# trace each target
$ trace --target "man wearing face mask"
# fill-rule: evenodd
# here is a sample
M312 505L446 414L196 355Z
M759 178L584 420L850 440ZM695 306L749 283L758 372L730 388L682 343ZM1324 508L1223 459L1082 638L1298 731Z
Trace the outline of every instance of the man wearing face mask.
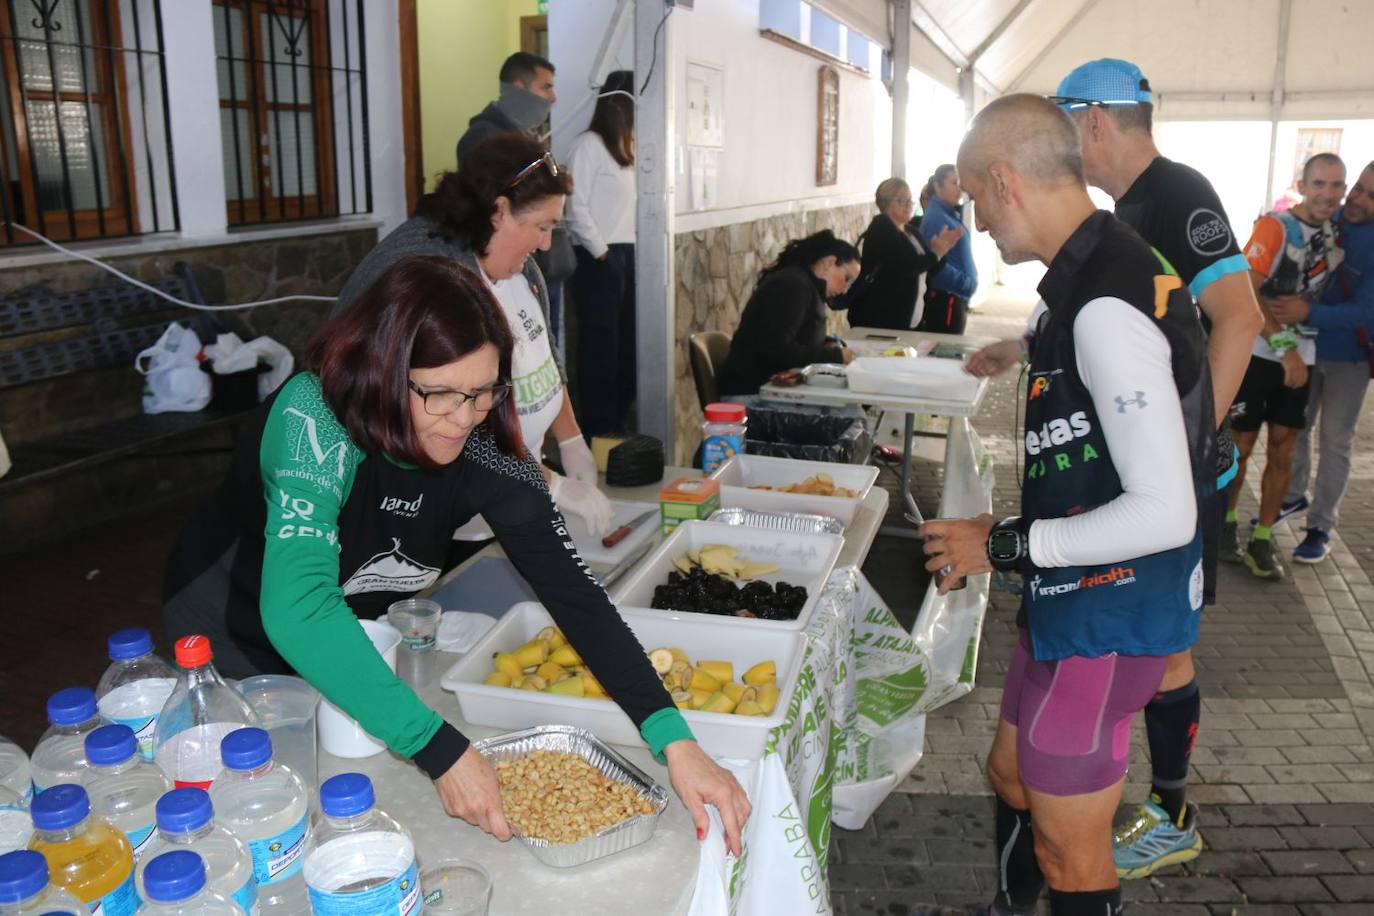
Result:
M521 131L541 139L540 130L547 120L552 106L556 101L554 65L544 57L526 52L516 52L506 59L499 72L499 97L469 120L469 127L457 143L456 158L461 170L472 150L480 141L496 133ZM534 256L548 288L550 331L558 340L563 338L561 290L577 266L571 241L565 228L556 227L548 251L537 251Z

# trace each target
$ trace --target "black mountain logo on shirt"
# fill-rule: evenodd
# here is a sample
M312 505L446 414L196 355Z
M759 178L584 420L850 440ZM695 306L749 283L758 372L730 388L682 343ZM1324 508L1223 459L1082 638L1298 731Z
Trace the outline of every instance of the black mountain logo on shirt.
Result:
M343 585L344 595L377 592L414 592L431 585L438 577L440 569L423 565L401 553L401 540L393 537L393 549L375 555L356 570Z

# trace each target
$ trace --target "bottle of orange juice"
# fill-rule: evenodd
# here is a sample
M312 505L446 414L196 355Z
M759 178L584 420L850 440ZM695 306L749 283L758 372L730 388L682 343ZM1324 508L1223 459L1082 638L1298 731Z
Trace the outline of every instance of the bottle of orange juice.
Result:
M61 784L44 790L35 797L31 810L35 830L28 847L42 854L48 862L51 883L69 892L101 916L133 916L141 905L134 884L134 863L132 847L122 832L100 818L91 816L89 798L84 788L70 784Z

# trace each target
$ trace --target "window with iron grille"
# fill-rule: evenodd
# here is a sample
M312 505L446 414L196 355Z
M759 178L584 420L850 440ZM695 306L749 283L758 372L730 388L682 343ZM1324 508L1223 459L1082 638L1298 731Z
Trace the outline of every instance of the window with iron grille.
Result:
M0 246L35 242L9 224L24 224L52 238L65 240L113 237L177 229L179 223L173 182L160 0L6 0L0 23L0 143L0 206L5 224L0 233Z
M371 211L362 0L215 0L214 21L227 211L229 224L278 222Z

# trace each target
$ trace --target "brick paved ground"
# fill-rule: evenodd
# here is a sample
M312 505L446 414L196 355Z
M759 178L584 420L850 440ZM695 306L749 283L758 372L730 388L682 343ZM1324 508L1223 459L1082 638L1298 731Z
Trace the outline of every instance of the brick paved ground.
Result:
M1123 885L1131 911L1146 914L1374 915L1374 700L1374 588L1366 574L1374 559L1374 422L1365 417L1350 491L1342 507L1342 533L1332 557L1319 567L1292 567L1290 580L1277 584L1255 580L1239 566L1223 566L1218 605L1208 609L1195 652L1205 711L1193 764L1191 798L1202 805L1200 825L1208 849L1195 862ZM845 916L868 913L904 915L920 904L968 905L990 900L995 882L992 799L980 770L997 720L1001 682L1013 643L1016 598L997 592L987 617L975 691L929 717L925 756L911 776L860 831L834 830L830 874L836 912ZM975 425L998 461L996 513L1014 513L1018 495L1013 463L1013 380L998 380ZM908 572L910 543L880 537L865 571L908 623L919 600L919 582ZM970 334L1016 334L1025 313L1025 303L993 302L970 320ZM1142 726L1137 722L1126 800L1138 804L1149 782ZM939 468L920 467L922 505L934 505L938 492ZM1282 525L1275 534L1288 556L1300 532ZM1256 502L1257 490L1242 503L1242 518L1248 518Z

